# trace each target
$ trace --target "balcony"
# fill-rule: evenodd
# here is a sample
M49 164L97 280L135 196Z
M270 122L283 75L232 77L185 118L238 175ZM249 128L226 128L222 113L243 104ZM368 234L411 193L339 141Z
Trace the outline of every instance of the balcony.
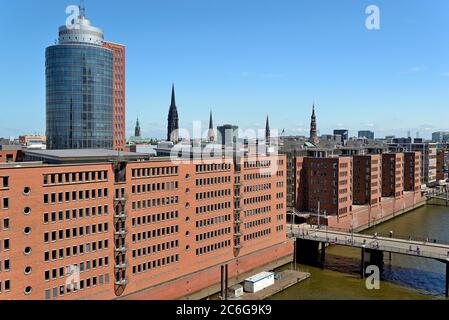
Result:
M125 263L118 263L120 264L116 264L115 267L117 269L125 269L127 268L127 264Z
M119 246L121 247L117 247L113 250L116 252L121 253L125 253L127 251L127 247L125 246Z
M125 212L120 212L122 213L115 213L114 217L118 219L126 219L127 216Z
M235 244L234 249L241 249L242 247L242 245L240 244L236 245Z
M234 237L241 237L242 235L242 233L240 232L236 232L234 235Z
M120 286L124 286L129 282L125 279L121 279L116 281L115 280L115 285Z
M234 211L234 213L240 213L241 212L241 208L235 208Z
M126 229L123 229L115 231L115 235L118 236L125 236L127 234L127 230Z
M118 202L122 202L127 201L127 196L125 195L118 195L120 196L115 195L114 200L114 201Z
M236 220L235 219L234 224L236 224L240 225L242 223L241 220Z

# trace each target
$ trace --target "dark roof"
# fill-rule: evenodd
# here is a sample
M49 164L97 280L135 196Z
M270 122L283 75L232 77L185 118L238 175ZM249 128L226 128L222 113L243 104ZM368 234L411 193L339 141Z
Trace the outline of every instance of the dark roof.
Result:
M26 159L42 161L49 163L62 163L79 162L83 163L88 162L106 162L121 159L119 160L134 161L148 159L149 155L140 153L126 152L103 149L70 149L66 150L24 150Z

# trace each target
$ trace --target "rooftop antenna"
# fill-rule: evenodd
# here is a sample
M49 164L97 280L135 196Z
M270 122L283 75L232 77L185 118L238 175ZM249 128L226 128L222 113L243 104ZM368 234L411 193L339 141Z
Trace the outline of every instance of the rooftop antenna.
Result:
M79 4L80 13L80 17L85 17L85 5L84 0L80 0L80 6Z

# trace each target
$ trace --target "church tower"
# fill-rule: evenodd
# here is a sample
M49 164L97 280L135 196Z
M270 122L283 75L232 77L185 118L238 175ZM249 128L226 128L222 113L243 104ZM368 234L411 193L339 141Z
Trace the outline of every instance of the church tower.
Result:
M313 110L311 118L310 133L310 142L314 143L312 144L317 144L319 143L319 139L317 133L317 127L315 111L315 107L313 104Z
M177 108L175 98L175 92L174 83L172 87L172 92L171 103L169 111L168 120L167 141L170 141L176 144L179 142L179 120Z
M141 130L138 116L137 119L135 129L135 137L141 137Z
M207 139L209 140L207 141L212 143L215 142L215 134L213 124L212 110L210 113L209 126L208 135Z
M269 118L268 115L266 120L265 137L265 142L267 147L270 147L271 143L271 134L269 122Z

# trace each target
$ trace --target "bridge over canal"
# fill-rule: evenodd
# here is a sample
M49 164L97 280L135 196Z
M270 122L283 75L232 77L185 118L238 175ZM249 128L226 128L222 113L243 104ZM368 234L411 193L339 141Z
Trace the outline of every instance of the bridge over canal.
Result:
M328 228L324 226L319 227L305 224L299 225L287 225L290 236L297 238L297 243L295 251L295 260L300 255L308 255L320 252L320 259L323 264L325 260L325 252L327 244L340 245L361 249L361 263L360 274L363 279L365 276L366 265L373 265L383 266L383 256L384 252L434 259L446 264L446 297L449 297L449 244L437 240L429 239L403 238L394 238L392 234L386 237L375 235L367 235L355 233L350 233Z

